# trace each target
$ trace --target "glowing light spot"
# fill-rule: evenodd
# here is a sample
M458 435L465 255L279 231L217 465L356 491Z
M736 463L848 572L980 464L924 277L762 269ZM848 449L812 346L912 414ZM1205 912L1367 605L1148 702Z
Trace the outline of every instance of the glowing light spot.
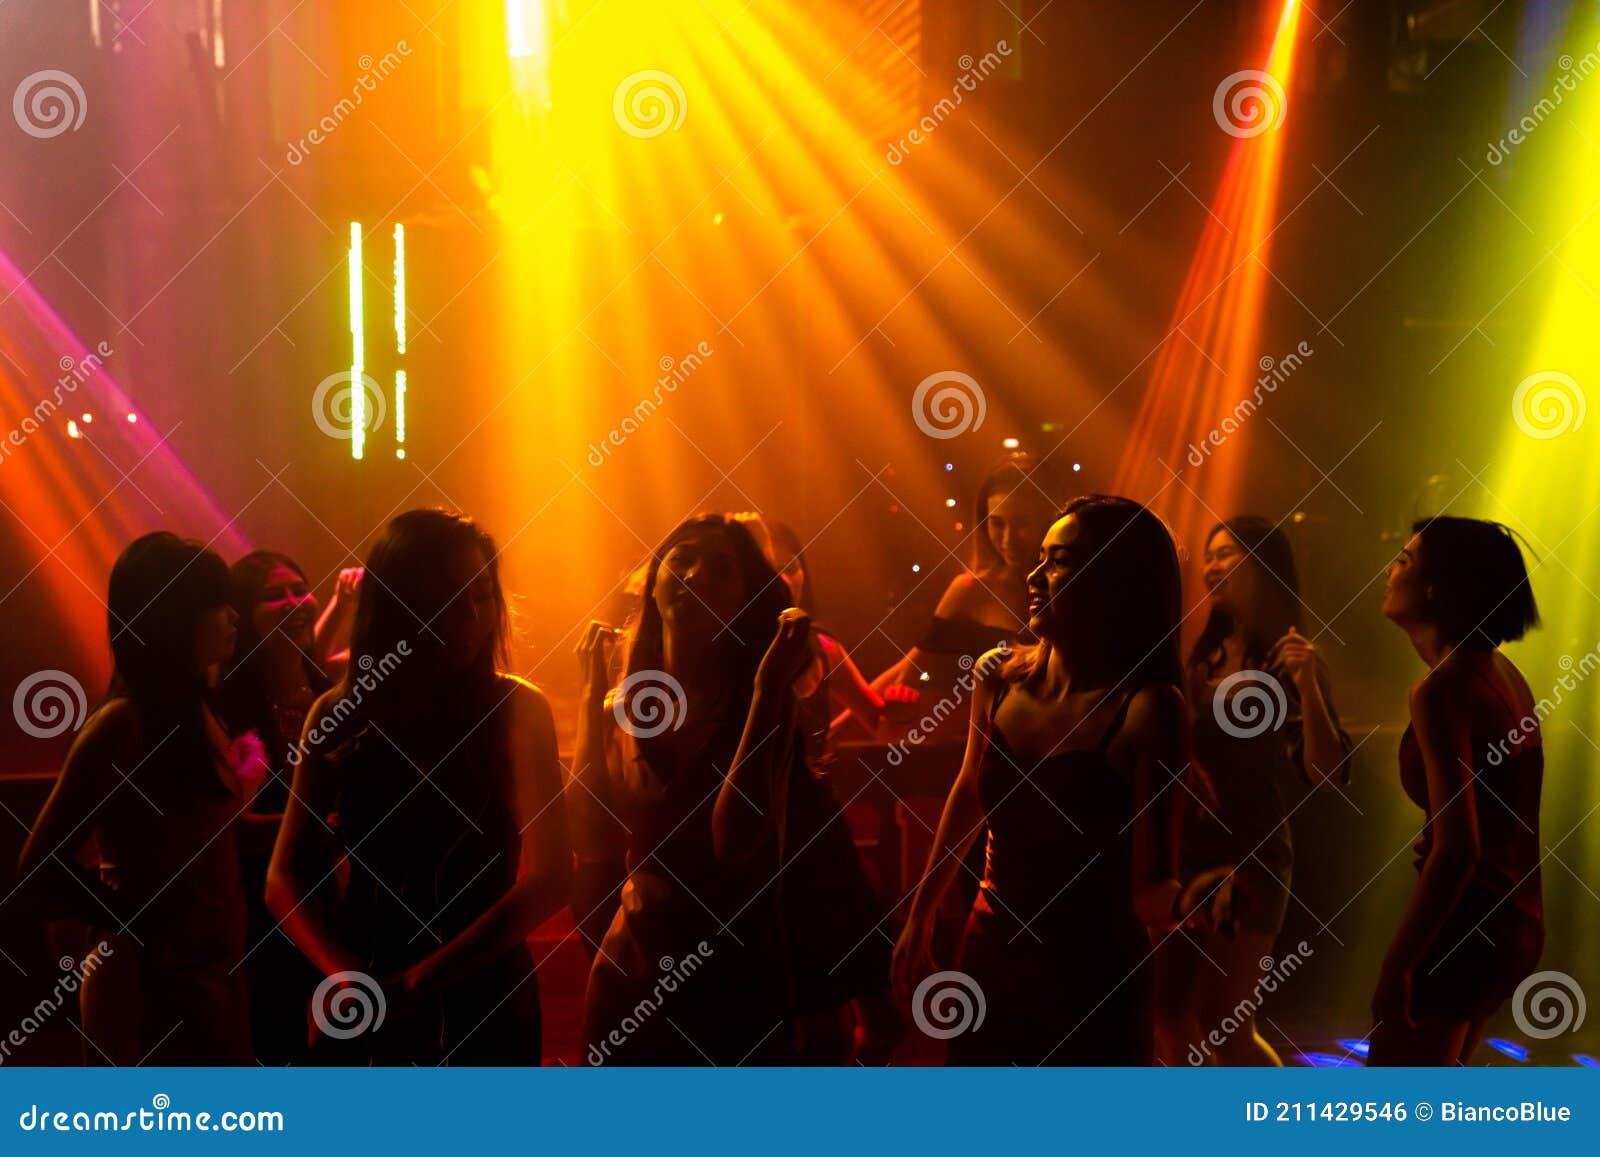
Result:
M1526 1062L1529 1055L1527 1048L1503 1038L1488 1038L1487 1043L1502 1054L1520 1062Z
M714 225L719 225L723 224L725 217L724 213L719 211L715 213L712 220Z
M1337 1068L1361 1067L1361 1063L1353 1058L1318 1052L1294 1053L1294 1059L1307 1066Z
M1592 1056L1585 1054L1573 1054L1573 1060L1579 1065L1585 1067L1600 1068L1600 1060Z
M129 412L126 416L126 419L129 424L137 424L138 420L137 414L133 412Z
M922 672L919 677L919 681L926 682L930 681L931 677L928 672Z
M952 497L951 498L947 498L945 504L947 508L954 508L957 504L957 500Z
M67 425L67 431L69 438L79 439L83 436L81 431L76 421L69 419Z
M1370 1054L1370 1042L1357 1039L1341 1039L1337 1043L1350 1052L1364 1057Z
M911 568L913 573L920 573L920 564L913 564Z
M1009 437L1004 439L1002 444L1005 449L1014 450L1018 448L1020 444L1019 440L1014 437Z
M943 468L948 472L953 471L954 468L953 463L946 462Z
M1081 472L1081 463L1074 462L1071 468L1074 473Z
M86 424L92 424L93 418L91 413L85 412L82 416L82 421Z

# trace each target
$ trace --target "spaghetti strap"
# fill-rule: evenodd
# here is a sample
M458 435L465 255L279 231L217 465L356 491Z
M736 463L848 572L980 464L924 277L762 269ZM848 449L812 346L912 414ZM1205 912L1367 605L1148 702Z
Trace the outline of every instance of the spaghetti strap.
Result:
M1137 693L1137 689L1125 693L1111 722L1107 727L1095 749L1101 756L1105 755L1122 726L1133 697Z

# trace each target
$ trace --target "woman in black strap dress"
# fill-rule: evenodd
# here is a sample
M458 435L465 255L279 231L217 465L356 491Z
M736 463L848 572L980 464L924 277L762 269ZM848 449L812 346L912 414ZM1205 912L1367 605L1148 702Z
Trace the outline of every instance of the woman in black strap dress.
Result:
M527 937L566 903L572 866L553 718L541 692L504 671L506 611L494 541L466 517L432 509L409 511L395 519L371 553L360 589L347 676L314 704L298 749L291 796L268 872L266 902L284 930L326 977L312 1009L319 1056L375 1064L540 1064L541 1041L538 987ZM341 860L348 864L348 886L337 904L326 893Z
M1520 550L1507 528L1494 522L1439 516L1415 524L1414 534L1390 569L1382 612L1406 632L1430 670L1410 693L1410 721L1400 747L1400 777L1405 792L1425 813L1417 846L1418 883L1384 960L1372 1002L1374 1020L1368 1065L1452 1065L1469 1061L1488 1019L1536 967L1544 944L1539 823L1543 752L1535 699L1517 668L1498 648L1538 624L1538 611Z
M947 1059L954 1064L1149 1064L1153 1056L1152 941L1195 912L1221 876L1199 878L1186 889L1176 877L1175 779L1185 768L1186 716L1178 664L1179 570L1170 533L1151 512L1127 499L1093 495L1070 502L1045 538L1038 565L1029 576L1031 622L1040 644L984 656L962 770L941 818L937 842L895 953L895 977L923 1031L949 1040ZM930 976L933 915L969 846L988 824L986 873L954 971Z

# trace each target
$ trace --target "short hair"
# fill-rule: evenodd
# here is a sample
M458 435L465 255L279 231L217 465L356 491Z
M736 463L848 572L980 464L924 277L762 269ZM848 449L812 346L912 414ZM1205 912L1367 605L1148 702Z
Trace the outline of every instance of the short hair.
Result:
M1519 639L1541 622L1522 552L1511 530L1500 522L1452 516L1438 516L1413 523L1413 532L1419 536L1421 546L1419 563L1423 581L1432 588L1432 617L1447 642L1492 647Z

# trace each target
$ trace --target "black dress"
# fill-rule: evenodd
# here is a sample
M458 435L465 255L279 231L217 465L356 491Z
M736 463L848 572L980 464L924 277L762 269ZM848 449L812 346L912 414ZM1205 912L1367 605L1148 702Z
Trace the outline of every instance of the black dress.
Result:
M515 885L522 851L506 741L508 705L504 704L433 768L428 777L378 729L368 726L331 755L338 779L338 833L348 859L350 875L344 906L353 939L374 978L390 977L420 960L464 930ZM318 1041L320 1058L372 1064L539 1065L542 1047L539 993L532 954L523 941L494 963L407 1017L387 1016L382 1027L341 1042Z
M778 849L771 839L748 863L732 865L719 862L714 851L711 818L715 801L739 743L741 720L709 725L703 733L675 733L672 751L657 750L653 763L625 758L611 776L613 801L629 833L628 874L618 907L593 962L586 991L584 1017L585 1059L589 1064L722 1065L785 1063L794 1059L793 981L778 880Z
M1061 752L1028 767L994 725L980 772L979 789L989 829L984 880L972 910L957 967L982 991L983 1023L949 1039L948 1065L1147 1065L1153 1062L1153 980L1149 934L1134 912L1131 883L1135 796L1132 784L1110 764L1106 753L1122 724L1132 695L1126 695L1095 748ZM1010 685L1005 685L996 700L996 711Z
M1520 982L1535 970L1545 942L1540 869L1539 812L1543 765L1543 748L1536 737L1524 737L1509 753L1491 762L1488 752L1503 744L1518 715L1514 706L1480 671L1475 673L1504 711L1487 701L1475 715L1473 792L1482 849L1471 880L1412 977L1411 1010L1414 1019L1459 1022L1488 1018L1514 992ZM1424 829L1415 847L1419 874L1431 850L1433 814L1428 797L1425 765L1413 731L1408 725L1400 746L1400 778L1405 792L1425 813Z

